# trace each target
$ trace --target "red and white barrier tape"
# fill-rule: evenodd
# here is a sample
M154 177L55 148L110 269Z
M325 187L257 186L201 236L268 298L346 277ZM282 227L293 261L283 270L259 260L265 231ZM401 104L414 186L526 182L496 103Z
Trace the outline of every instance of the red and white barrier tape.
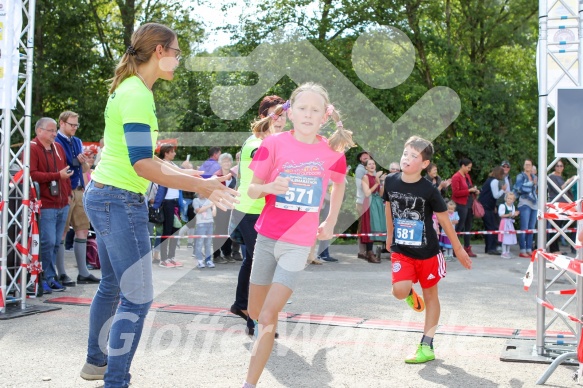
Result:
M583 276L583 261L577 259L573 259L569 257L559 254L552 254L540 251L537 253L547 260L551 262L559 268L567 271L575 275L579 276Z
M583 324L583 322L581 319L571 315L566 312L555 307L550 303L542 300L539 298L537 298L537 303L538 303L547 308L565 317L574 322L578 323Z
M560 295L573 295L576 293L576 289L569 289L567 290L548 291L547 290L547 294Z
M541 255L545 259L549 261L558 268L569 272L577 276L583 276L583 261L575 258L571 258L560 254L554 254L545 252L541 249L533 251L528 268L523 279L524 290L527 291L532 283L534 272L534 262L537 255ZM581 249L582 245L576 245L575 249Z
M538 229L530 229L528 230L506 231L483 231L461 232L456 232L457 235L487 235L510 234L538 234ZM185 235L181 236L150 236L150 238L162 238L166 239L173 238L227 238L231 235ZM345 233L341 234L334 234L333 237L342 238L365 237L365 236L372 237L383 237L387 235L387 233L372 233L350 234ZM566 232L576 232L577 228L570 228L563 230ZM557 232L557 229L546 229L546 233L550 233Z
M575 202L569 203L547 203L546 206L548 210L545 213L537 215L539 219L560 220L572 220L576 221L583 220L583 212L579 212L575 210L580 200Z
M25 248L21 243L17 243L15 247L20 254L28 258L28 264L23 264L20 266L26 267L31 276L28 284L34 284L38 283L38 276L42 271L42 265L39 259L39 248L40 244L38 224L36 220L35 213L31 213L31 233L28 240L28 248Z

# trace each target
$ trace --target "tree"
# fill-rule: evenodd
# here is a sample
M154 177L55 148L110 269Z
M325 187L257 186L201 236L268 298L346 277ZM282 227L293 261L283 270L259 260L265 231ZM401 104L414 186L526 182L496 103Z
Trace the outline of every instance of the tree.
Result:
M372 101L394 121L400 117L427 91L436 86L446 86L456 91L462 102L461 116L435 141L437 162L443 175L448 176L457 170L457 160L464 155L474 160L475 181L482 182L490 170L503 159L514 161L536 154L536 73L532 62L535 54L537 25L537 4L524 0L510 2L505 0L443 0L430 2L418 0L370 0L365 2L346 0L324 0L316 2L317 8L309 6L315 2L300 0L261 3L252 11L257 14L257 20L248 20L247 15L242 15L239 24L225 27L237 36L237 50L242 53L248 53L276 29L284 25L302 29L306 37ZM387 25L397 27L408 35L416 50L415 70L407 81L398 87L388 90L374 89L363 83L356 75L350 61L351 50L358 35L373 25Z
M44 0L37 2L36 14L33 89L33 114L36 118L47 116L57 119L60 112L71 109L81 115L81 128L79 135L85 140L99 140L99 135L95 129L103 129L103 112L107 96L107 87L105 81L112 73L112 63L95 46L96 31L93 24L87 22L79 15L92 13L87 3L70 0Z
M33 117L49 116L55 118L64 110L73 110L81 115L81 128L78 135L84 140L98 141L102 136L104 128L103 113L108 96L108 81L113 75L115 66L129 44L134 27L147 21L156 21L171 26L178 34L186 56L191 50L191 42L201 39L203 32L198 23L192 21L189 15L190 8L185 7L178 1L129 1L87 0L83 1L65 0L39 0L37 4L36 13L33 90ZM171 89L161 83L157 83L155 90L158 105L169 109L161 109L161 124L172 129L176 128L186 110L185 106L171 104L167 101L178 101L176 95L187 94L187 90Z

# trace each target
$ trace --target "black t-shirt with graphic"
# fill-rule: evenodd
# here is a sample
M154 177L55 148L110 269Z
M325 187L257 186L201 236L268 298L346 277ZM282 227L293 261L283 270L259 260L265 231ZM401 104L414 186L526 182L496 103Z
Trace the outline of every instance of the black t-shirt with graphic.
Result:
M433 227L432 216L434 212L443 212L447 211L446 205L438 190L427 179L421 179L414 183L404 183L401 178L402 173L394 173L386 176L384 187L383 198L391 208L394 228L391 250L415 259L428 259L436 255L440 252L438 237Z

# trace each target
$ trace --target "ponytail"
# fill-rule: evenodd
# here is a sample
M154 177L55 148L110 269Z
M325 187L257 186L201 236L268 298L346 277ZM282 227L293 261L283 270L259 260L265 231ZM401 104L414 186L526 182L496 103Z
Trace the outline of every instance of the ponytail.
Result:
M353 132L344 128L342 121L340 121L340 117L339 113L331 103L327 108L327 112L332 119L335 123L337 130L329 137L328 142L331 149L337 152L345 152L347 148L356 147L352 137Z
M272 122L278 119L284 111L286 111L290 104L286 103L282 105L277 105L273 113L267 115L257 120L251 124L251 129L257 138L264 137L268 134L272 134Z
M110 80L110 86L109 93L112 94L121 83L127 78L137 74L138 70L138 66L149 61L155 50L158 45L168 49L176 37L176 34L169 28L161 24L155 23L146 23L138 28L132 35L131 40L131 44L123 55L115 70L114 77Z

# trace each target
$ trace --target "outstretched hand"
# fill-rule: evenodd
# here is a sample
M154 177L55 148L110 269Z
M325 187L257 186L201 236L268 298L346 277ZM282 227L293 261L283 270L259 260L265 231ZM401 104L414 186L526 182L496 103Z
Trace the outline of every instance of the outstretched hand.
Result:
M239 199L235 198L241 195L236 191L228 187L221 183L230 179L231 179L231 174L227 174L227 175L219 177L214 176L204 180L202 187L197 190L201 193L220 209L224 211L228 209L233 209L236 203L239 203Z

